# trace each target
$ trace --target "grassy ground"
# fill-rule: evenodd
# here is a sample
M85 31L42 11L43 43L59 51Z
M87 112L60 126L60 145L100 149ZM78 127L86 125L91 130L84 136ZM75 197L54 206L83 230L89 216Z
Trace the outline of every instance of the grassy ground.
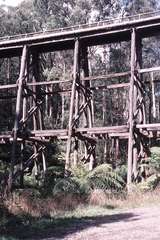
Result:
M45 217L37 218L25 215L22 215L17 218L15 217L14 216L12 220L10 215L10 219L6 225L6 228L0 233L4 236L0 238L0 240L19 239L38 239L56 236L57 237L61 238L65 234L68 229L71 225L73 230L76 226L82 227L80 226L84 226L85 222L96 220L97 217L105 216L113 213L113 210L109 210L107 207L91 206L84 206L80 205L76 210L72 211L68 211L61 213L58 214L51 217Z
M33 216L32 211L29 210L30 206L28 206L27 210L16 213L13 209L14 205L12 205L12 211L9 212L4 216L8 216L2 218L2 214L0 217L1 222L0 223L0 240L4 240L31 239L39 239L52 237L56 237L56 239L63 239L67 231L74 232L78 229L84 229L86 225L90 226L94 225L96 221L102 222L105 216L113 215L117 216L122 215L123 211L126 209L141 207L160 204L160 190L157 189L156 191L145 193L135 192L127 197L123 197L115 198L116 197L109 198L105 196L103 192L97 190L93 192L89 200L88 204L84 204L80 203L78 205L74 205L74 209L67 211L68 210L62 211L53 209L49 214L45 215ZM48 205L43 205L47 210ZM71 202L69 204L71 207ZM71 200L66 201L73 201L69 198ZM50 206L53 208L53 205Z

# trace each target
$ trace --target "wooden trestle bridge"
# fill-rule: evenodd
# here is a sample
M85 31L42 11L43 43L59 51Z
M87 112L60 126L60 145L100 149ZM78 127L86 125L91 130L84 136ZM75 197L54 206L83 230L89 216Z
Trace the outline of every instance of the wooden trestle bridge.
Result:
M21 173L34 161L41 161L44 172L46 169L45 149L52 139L61 139L66 141L66 171L70 168L71 160L71 155L74 156L74 165L77 161L80 141L85 145L84 158L89 161L89 168L92 169L95 161L95 150L97 141L101 138L107 138L126 139L128 148L128 174L127 181L129 186L132 181L132 176L137 172L137 162L146 157L148 153L148 140L160 137L160 123L150 122L146 121L146 113L144 95L146 82L143 79L143 73L152 73L160 71L160 66L149 68L143 68L142 47L142 40L160 34L160 13L151 13L125 18L113 19L106 21L87 25L83 25L37 33L0 38L0 58L9 59L13 57L19 57L20 61L20 71L19 76L16 82L0 85L0 91L11 91L16 99L15 110L15 117L13 130L9 131L1 131L0 136L0 140L1 144L10 143L12 149L10 183L12 185L14 177ZM92 94L94 90L90 83L95 80L102 80L108 83L103 87L109 89L127 89L129 94L128 108L129 116L126 125L106 126L96 127L94 124L94 112ZM115 43L124 41L130 42L130 70L126 72L115 72L104 75L96 76L90 75L88 60L88 47L92 46ZM65 129L45 129L44 122L45 114L42 109L42 105L46 100L46 96L54 94L54 90L52 91L54 84L60 84L62 91L68 91L70 95L70 102L68 124ZM60 79L52 81L40 81L40 54L44 53L65 50L71 49L74 51L73 62L73 70L72 79ZM31 156L23 161L23 155L20 169L17 170L16 163L17 165L16 152L19 145L22 156L27 143L29 143L33 150ZM128 82L122 82L114 84L109 84L110 79L127 78ZM80 126L80 117L86 118L85 126ZM155 108L154 95L154 79L152 79L153 91L153 109ZM66 83L69 83L69 88L65 89Z

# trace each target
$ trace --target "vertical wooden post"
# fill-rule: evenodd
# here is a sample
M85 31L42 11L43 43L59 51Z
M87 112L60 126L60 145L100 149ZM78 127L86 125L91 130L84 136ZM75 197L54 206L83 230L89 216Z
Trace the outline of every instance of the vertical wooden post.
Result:
M135 60L136 62L136 70L141 69L142 67L142 39L137 33L136 38L136 58L135 56L136 60ZM142 103L142 107L140 111L139 112L139 123L146 123L145 107L145 103L143 101ZM138 81L139 86L141 89L142 90L144 90L143 87L142 83L143 79L143 77L140 73L137 80L136 78L137 83ZM140 99L144 97L141 91L140 92L140 89L135 90L137 91L137 95L139 98ZM134 98L135 100L137 99L135 98Z
M33 71L33 77L32 82L35 83L36 83L37 74L38 68L37 70L38 55L37 53L33 53L32 57ZM32 103L33 107L36 107L36 90L37 90L36 86L33 86L33 91L34 93ZM33 115L33 130L37 130L38 129L37 120L35 113ZM35 178L38 174L37 159L34 159L34 162ZM34 154L37 155L37 147L34 143L33 150L34 148Z
M154 74L155 73L151 72L151 79L150 77L151 87L152 101L153 119L155 122L156 118L156 102L155 93L154 78Z
M137 165L138 157L136 145L133 149L133 174L134 180L136 180L138 172L137 167Z
M115 139L113 136L111 139L110 153L110 159L113 169L115 166Z
M21 113L22 99L23 83L25 79L25 74L27 59L27 46L24 46L23 49L22 56L21 60L20 73L18 81L18 86L16 102L15 120L14 124L13 133L13 140L12 149L11 162L10 175L9 173L8 186L9 190L11 190L13 185L14 167L16 158L15 153L16 155L16 149L19 126L20 114Z
M73 77L72 90L71 95L70 106L69 117L68 134L67 146L66 155L66 160L65 167L66 175L70 167L70 155L71 151L72 137L73 118L74 110L74 105L76 89L76 84L77 80L79 77L79 49L80 51L79 40L77 39L75 40L74 55L74 60Z
M95 121L94 110L94 91L92 91L91 107L92 121L93 126ZM91 61L89 61L88 54L88 50L87 52L87 57L88 71L89 74L92 75L92 70ZM92 81L90 81L90 87L92 87L93 83L92 85Z
M135 29L132 29L131 38L131 75L130 82L129 99L129 131L128 148L128 161L127 178L127 187L129 192L130 190L132 179L132 172L133 154L133 118L133 104L135 100L134 97L134 80L135 68L135 64L136 42L136 34Z
M78 146L79 142L78 144L78 139L79 138L75 137L74 152L74 163L73 161L74 166L77 166L78 162ZM75 117L79 116L78 115L79 109L79 99L80 95L79 97L79 92L80 91L76 90L75 97ZM75 127L78 127L78 122L80 121L77 121L77 123Z
M135 53L134 72L136 69L136 71L142 68L142 37L141 39L140 35L136 34L135 37ZM137 136L136 134L134 139L133 146L133 164L132 168L133 178L136 179L137 177L137 173L138 155L137 145L139 144L137 140ZM133 109L133 117L135 112L136 114L137 108L137 101L138 97L140 100L143 96L139 88L134 84ZM139 110L139 114L136 120L138 122L139 120L139 123L144 123L145 121L145 113L144 104L142 103L143 104L142 109ZM135 80L141 89L142 87L142 75L137 73L139 75L134 76L134 82Z
M84 77L88 77L89 75L89 70L88 55L87 47L83 47L82 51L83 59L83 67L82 65ZM87 117L88 127L90 127L90 129L93 125L92 109L91 101L90 101L87 108ZM86 79L83 83L84 86L87 90L87 88L90 89L90 83L89 79L87 82Z
M114 140L116 141L115 146L116 150L115 148L115 162L116 160L115 165L118 165L116 163L118 159L119 161L119 138L118 137Z
M23 170L24 164L24 160L25 156L24 155L25 145L25 141L24 138L21 144L21 152L22 154L20 167L21 169L20 182L20 186L23 187L24 187L24 174ZM24 121L27 116L27 93L25 89L24 91L23 101L22 104L23 104L22 107L22 120ZM25 71L25 77L26 75L25 83L27 83L29 79L29 62L30 60L29 55L28 53L27 62L27 63ZM24 129L26 126L26 124L24 124Z
M24 185L24 178L23 167L24 163L23 165L24 157L25 141L24 139L21 144L21 156L22 154L21 158L21 162L20 166L21 170L20 181L20 186L23 187ZM27 115L27 100L25 95L23 99L22 115L22 120L24 121Z
M102 109L103 115L103 117L102 115L103 119L103 126L105 126L106 122L105 124L106 120L106 92L104 89L102 93L103 93L103 101L102 99L103 103Z
M36 53L33 53L33 80L34 84L40 77L39 70L39 53L35 52ZM44 128L42 113L42 110L40 105L39 107L37 117L37 119L34 113L33 118L33 122L34 130L37 130L39 126L40 131L41 130L45 129ZM33 90L35 93L35 97L34 95L35 100L33 100L33 106L37 106L36 105L35 99L37 102L39 99L40 94L40 90L39 87L33 86ZM42 155L43 171L45 174L46 168L46 161L44 152L42 150ZM39 174L37 172L37 164L35 159L35 174ZM34 146L34 151L36 155L37 152L37 148L38 147Z
M61 127L64 128L64 124L65 116L64 118L65 114L65 107L64 109L65 105L65 97L63 93L62 96L62 114Z
M87 47L84 46L82 49L83 63L82 67L83 69L83 73L84 77L88 77L89 75L89 67L88 56L88 52ZM84 118L86 118L86 122L88 127L90 128L93 127L93 119L94 119L92 100L90 100L87 107L87 111L85 115L84 113ZM90 157L89 168L89 170L92 170L95 162L95 153L93 152ZM88 92L87 94L87 92L90 88L90 81L85 81L81 84L83 84L86 90L85 93L87 97ZM88 155L87 151L87 147L84 148L86 148L85 151L85 155ZM85 95L84 97L84 102L85 100Z
M42 109L40 109L38 110L39 124L40 130L43 130L44 128L43 118L42 113ZM45 173L47 168L46 165L46 160L45 155L43 150L42 152L42 156L43 170L44 174Z

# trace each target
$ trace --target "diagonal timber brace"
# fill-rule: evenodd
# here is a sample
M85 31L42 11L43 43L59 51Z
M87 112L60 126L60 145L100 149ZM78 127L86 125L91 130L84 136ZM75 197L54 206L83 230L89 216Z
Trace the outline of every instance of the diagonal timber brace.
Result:
M42 159L43 165L43 169L45 173L46 169L46 164L44 150L45 144L45 140L43 137L40 139L33 138L29 132L27 125L29 120L33 119L34 130L37 130L37 122L41 131L43 128L43 124L41 110L41 106L44 102L45 96L41 96L39 87L33 86L34 90L33 95L33 105L28 111L27 102L27 96L26 83L28 79L29 73L29 50L27 46L24 46L22 53L20 70L20 74L17 83L17 88L16 109L15 118L13 132L12 130L13 138L12 146L11 163L10 172L8 182L8 188L11 190L13 186L15 179L19 174L17 176L15 167L17 160L17 139L19 138L21 139L21 177L28 162L24 161L25 155L24 157L22 153L26 152L25 151L27 141L31 141L34 151L35 164L40 154ZM33 74L34 83L38 74L38 69L37 64L38 61L37 56L32 57L33 69L34 67ZM38 151L36 145L43 149L43 151ZM37 113L36 118L38 114L38 119L35 118L35 113ZM21 182L23 186L23 183L22 176Z
M74 165L77 165L78 161L78 146L79 146L78 142L81 141L85 142L85 157L81 158L83 159L89 159L90 161L90 167L88 168L92 169L94 164L95 152L95 145L94 147L91 145L86 143L89 142L89 137L81 136L83 135L76 134L76 129L80 123L80 119L82 115L83 117L83 125L86 127L92 127L93 124L91 103L92 99L89 81L84 80L81 84L80 79L80 68L82 64L82 69L84 74L84 78L89 76L89 71L87 54L86 47L82 47L80 50L80 42L77 38L75 42L74 55L74 60L73 79L71 96L70 107L69 119L68 136L66 156L66 164L65 168L67 172L68 171L70 167L71 163L71 156L72 140L74 139L75 142L74 147ZM80 60L82 55L82 63ZM80 99L82 99L82 103L80 103Z
M21 61L20 76L19 74L18 85L17 95L16 104L16 108L15 119L13 133L13 140L12 149L11 162L10 175L9 173L8 185L9 189L12 189L13 183L14 167L16 159L15 160L16 149L18 133L19 128L20 114L22 99L23 86L25 79L25 73L27 64L27 60L28 52L27 46L24 46L23 49Z
M160 109L160 105L159 94L157 89L158 75L160 70L159 66L143 69L142 62L142 43L144 38L148 37L155 36L159 33L160 21L160 17L153 16L155 18L139 19L133 19L135 21L119 23L116 22L108 26L108 22L101 25L75 27L76 31L76 36L74 29L69 29L53 32L49 32L45 34L31 35L24 39L24 36L11 38L11 41L5 40L0 41L0 48L1 58L16 57L15 67L19 72L17 64L20 64L20 73L17 82L13 83L15 79L11 75L11 66L12 59L3 60L5 64L2 69L7 65L9 72L5 72L5 84L0 86L2 93L0 97L1 104L11 102L10 111L7 116L9 118L8 122L2 120L0 143L4 145L6 144L8 148L12 145L11 169L8 182L9 188L12 188L14 180L18 174L16 169L20 169L21 174L25 173L30 164L40 165L37 167L46 170L46 165L44 148L48 146L52 139L60 139L67 142L66 159L66 173L72 164L77 165L79 160L88 161L90 171L95 165L95 150L97 142L95 138L101 143L105 144L104 149L104 156L99 162L109 162L109 157L115 166L120 162L122 162L118 155L119 149L123 155L128 146L128 172L127 177L128 191L132 182L137 179L139 168L139 163L144 162L149 154L149 144L159 143L160 135L159 113ZM115 42L129 42L131 39L131 52L130 71L122 72L110 72L112 69L112 59L106 55L106 48L104 53L105 67L108 63L108 67L104 71L109 74L95 76L88 74L91 72L89 59L93 56L92 48L88 55L89 47L106 44L115 44ZM62 64L63 73L57 75L63 79L55 78L55 75L51 81L47 81L48 73L52 67L59 63ZM102 91L103 97L101 104L99 102L101 93L95 102L95 109L102 110L94 115L94 106L93 102L96 91ZM15 101L16 99L16 111L13 131L11 135L11 127ZM70 71L72 50L74 51L73 68L73 75ZM55 51L71 51L65 54ZM57 54L60 59L64 58L62 62L57 61ZM113 90L118 93L115 100ZM69 95L70 99L69 114L68 109ZM94 84L95 81L99 81L100 85ZM67 62L65 58L66 56L71 60ZM42 74L47 68L47 74ZM66 76L70 76L68 80L64 79ZM52 129L45 129L44 122L47 127ZM129 104L128 101L128 88L129 90ZM125 55L129 50L125 49ZM96 58L94 58L93 65L94 66ZM123 101L118 103L121 97ZM123 45L120 50L124 50ZM102 126L98 126L101 121ZM148 102L150 106L146 106Z

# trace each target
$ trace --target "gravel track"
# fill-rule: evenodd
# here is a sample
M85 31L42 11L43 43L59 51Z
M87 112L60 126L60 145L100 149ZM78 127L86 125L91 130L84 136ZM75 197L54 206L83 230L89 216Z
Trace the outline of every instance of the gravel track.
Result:
M42 240L61 240L59 239L68 240L160 240L160 207L150 207L148 208L140 208L124 211L120 213L114 213L110 215L106 216L101 216L88 218L73 224L73 226L66 229L59 229L59 231L55 232L54 237L48 238Z

